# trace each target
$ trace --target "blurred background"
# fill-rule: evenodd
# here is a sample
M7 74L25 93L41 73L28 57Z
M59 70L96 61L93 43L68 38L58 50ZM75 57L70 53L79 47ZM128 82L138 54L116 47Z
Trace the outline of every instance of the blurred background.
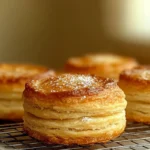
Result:
M0 0L0 62L25 62L41 64L58 68L62 66L62 65L68 57L81 55L90 52L115 52L119 54L133 56L137 58L140 62L148 64L149 63L150 49L150 0L85 0Z

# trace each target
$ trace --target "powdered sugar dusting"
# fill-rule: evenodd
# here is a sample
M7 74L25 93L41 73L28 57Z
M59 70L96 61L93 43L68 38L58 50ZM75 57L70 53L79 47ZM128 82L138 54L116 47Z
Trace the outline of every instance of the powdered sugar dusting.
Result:
M52 77L48 79L43 82L40 83L40 86L38 83L38 87L42 90L48 92L57 92L62 91L77 90L83 88L89 88L96 87L100 85L100 81L95 77L88 75L81 75L75 74L77 75L73 74L75 75L69 74L64 74L59 76L53 77ZM85 98L84 96L83 99Z

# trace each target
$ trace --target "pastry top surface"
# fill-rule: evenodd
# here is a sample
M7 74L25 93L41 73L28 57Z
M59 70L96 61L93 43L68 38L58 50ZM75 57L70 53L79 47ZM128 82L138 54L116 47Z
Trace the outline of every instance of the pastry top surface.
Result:
M68 59L67 64L68 65L70 65L78 67L92 67L100 65L121 65L125 63L133 63L137 64L136 63L135 59L129 57L125 57L117 55L111 54L88 54L82 57L76 57Z
M26 84L24 92L24 97L31 99L34 97L35 98L43 100L43 99L49 101L56 99L59 101L63 99L67 100L66 101L77 102L81 101L81 98L85 97L85 99L89 99L86 97L96 96L92 99L97 98L98 95L101 95L101 97L114 95L114 97L117 96L124 97L124 93L122 91L117 85L117 83L113 80L92 75L69 74L68 74L60 74L62 75L54 76L48 76L44 78L40 78L37 80L31 80L28 82ZM75 101L74 100L75 97Z
M33 65L25 64L0 64L0 83L12 84L23 83L23 85L25 81L35 76L48 70L46 67Z
M45 93L58 92L70 91L74 90L78 90L84 88L88 88L88 89L92 88L96 88L103 84L102 81L97 78L93 76L77 75L65 74L57 77L53 77L48 79L43 82L41 82L37 81L36 85L33 85L34 88L38 88L40 90Z
M139 66L135 67L135 68L123 71L120 75L120 80L124 80L136 83L146 84L150 84L150 66Z

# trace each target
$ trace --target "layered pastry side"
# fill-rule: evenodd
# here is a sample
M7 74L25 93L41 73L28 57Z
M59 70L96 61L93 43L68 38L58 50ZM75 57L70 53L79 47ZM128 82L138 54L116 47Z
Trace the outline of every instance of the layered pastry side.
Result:
M39 66L30 65L20 64L0 64L0 119L7 120L19 120L22 118L23 114L23 108L22 93L24 89L26 81L34 76L44 72L47 71L47 68Z
M123 132L126 125L125 113L126 103L124 92L118 87L115 81L108 79L90 75L70 74L61 74L61 75L35 79L26 83L25 89L23 93L25 115L24 116L24 129L30 136L47 143L64 144L84 144L99 143L106 142L118 136Z
M71 58L68 59L65 65L65 70L66 72L77 73L86 73L95 74L100 76L105 77L116 79L118 79L121 72L126 69L130 69L134 67L138 64L136 60L133 58L122 56L117 55L113 54L90 54L79 57L75 57Z
M126 115L128 120L150 124L150 66L140 66L131 70L127 70L122 72L120 76L119 85L123 90L125 92L127 101L128 103L126 111Z

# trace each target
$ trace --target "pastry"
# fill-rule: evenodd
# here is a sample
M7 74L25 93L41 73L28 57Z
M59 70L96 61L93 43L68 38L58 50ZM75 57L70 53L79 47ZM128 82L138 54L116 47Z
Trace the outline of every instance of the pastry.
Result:
M9 120L17 120L22 118L23 114L23 108L22 93L24 89L25 83L27 80L40 73L47 71L47 68L38 66L31 65L15 64L0 64L0 119Z
M33 79L26 83L25 89L23 93L24 105L24 130L31 136L39 140L43 141L47 143L64 144L84 144L99 143L106 142L118 136L123 132L126 125L125 112L126 102L124 93L112 79L107 79L99 77L92 75L68 74L63 74L56 76L48 76L44 78Z
M122 72L120 76L119 85L122 88L126 95L127 103L128 101L126 112L127 119L133 121L146 123L150 124L150 66L140 66L131 70L127 70Z
M130 69L136 66L137 65L137 61L135 59L127 57L117 55L113 54L90 54L80 57L74 57L67 60L65 67L66 72L77 73L86 73L95 74L100 76L105 77L116 79L118 79L121 72L122 71L126 69Z

